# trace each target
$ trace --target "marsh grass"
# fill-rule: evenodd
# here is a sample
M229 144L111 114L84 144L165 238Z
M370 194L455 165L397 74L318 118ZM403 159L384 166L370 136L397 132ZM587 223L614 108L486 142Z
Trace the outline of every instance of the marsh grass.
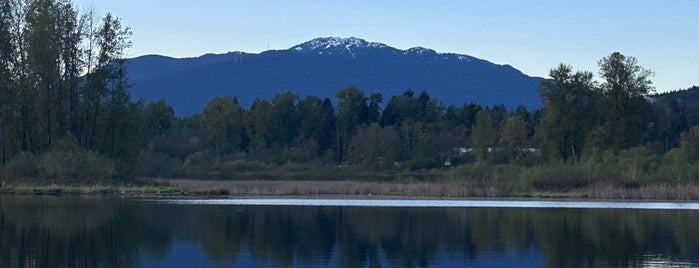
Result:
M132 182L123 182L101 183L87 185L74 183L45 183L36 181L32 182L10 183L3 182L0 188L0 194L35 195L174 195L182 193L180 189L166 184L162 184L155 181L145 180L136 180Z
M415 181L393 182L331 181L317 181L313 180L297 181L262 181L256 180L234 181L175 179L160 179L161 183L168 184L194 194L203 193L226 193L233 196L299 196L320 195L387 196L434 197L503 197L509 190L497 185L484 185L474 182L455 183L451 182L425 182Z

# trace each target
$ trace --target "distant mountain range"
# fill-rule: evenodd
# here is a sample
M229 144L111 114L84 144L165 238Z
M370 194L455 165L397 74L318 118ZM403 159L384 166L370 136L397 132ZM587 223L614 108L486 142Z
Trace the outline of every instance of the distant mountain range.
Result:
M208 54L195 58L173 58L149 54L129 60L128 69L132 97L150 102L163 98L175 109L177 116L188 116L198 112L214 97L228 95L236 97L243 107L249 107L257 99L269 99L276 94L289 90L303 97L311 95L334 98L338 91L349 86L356 86L369 94L376 92L383 94L386 102L391 96L401 94L409 87L417 92L425 90L434 98L447 104L461 105L471 102L487 105L503 104L511 108L523 105L531 109L542 106L538 91L541 78L528 76L509 65L500 65L470 56L451 53L438 53L430 49L419 47L401 50L380 43L368 42L362 39L329 37L315 39L284 50L271 50L255 54L240 52L232 52L225 54Z

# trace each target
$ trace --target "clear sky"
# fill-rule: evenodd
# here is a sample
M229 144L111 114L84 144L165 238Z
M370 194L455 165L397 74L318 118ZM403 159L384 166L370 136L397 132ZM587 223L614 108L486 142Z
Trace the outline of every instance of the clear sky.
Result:
M134 44L129 56L133 57L147 54L157 54L178 57L194 57L209 53L223 53L231 51L258 52L270 49L285 49L317 37L357 37L402 49L418 46L430 48L440 52L451 52L469 55L499 64L509 64L529 75L548 77L548 71L560 63L570 64L577 70L598 71L597 60L615 51L637 58L640 65L655 72L653 79L657 92L688 88L699 83L699 0L578 0L574 1L546 0L509 1L501 0L462 1L454 0L413 1L407 0L360 0L344 1L278 0L75 0L76 7L82 11L92 8L99 13L111 12L132 28Z

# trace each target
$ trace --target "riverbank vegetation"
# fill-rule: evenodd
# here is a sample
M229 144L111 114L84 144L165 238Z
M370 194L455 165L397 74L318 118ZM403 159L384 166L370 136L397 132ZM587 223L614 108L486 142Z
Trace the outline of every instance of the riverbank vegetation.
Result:
M327 180L372 183L415 181L423 183L444 183L441 187L482 185L486 193L492 186L502 193L566 192L571 193L605 190L608 185L624 191L616 196L640 189L644 192L665 187L683 192L699 181L699 108L696 104L699 88L695 87L680 94L653 95L652 72L641 67L635 58L615 52L599 60L598 77L588 71L576 71L564 64L555 67L541 85L542 109L532 110L502 106L484 107L476 103L447 106L424 91L405 90L403 94L390 97L353 87L338 90L335 99L297 95L290 91L281 93L268 100L258 100L250 107L241 107L233 96L216 97L198 114L182 118L176 117L173 108L163 100L151 103L134 100L129 97L125 55L130 45L131 30L110 14L98 19L94 13L79 14L69 1L44 0L32 1L0 1L0 150L0 173L3 183L14 184L33 182L90 184L96 182L127 181L136 178L182 178L220 180L302 180L308 188Z

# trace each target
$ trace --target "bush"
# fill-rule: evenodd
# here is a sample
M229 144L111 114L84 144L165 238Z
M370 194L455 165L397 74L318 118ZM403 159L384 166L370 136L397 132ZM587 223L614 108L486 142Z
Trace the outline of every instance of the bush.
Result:
M619 164L618 168L621 170L623 175L626 180L637 181L650 179L657 172L660 161L660 157L653 154L646 146L641 146L628 149L620 152L618 157L619 159Z
M201 152L198 152L188 155L182 166L183 172L187 177L194 178L206 178L210 176L210 171L213 167L213 158Z
M576 164L558 163L552 163L551 164L535 166L524 170L521 174L521 178L528 181L531 181L531 186L540 190L569 190L582 187L588 185L589 181L584 176L581 166Z
M105 179L112 178L115 173L115 166L112 161L95 152L84 150L72 150L68 151L52 151L36 156L31 153L25 152L19 154L9 161L3 172L7 177L46 179L67 179L80 181L96 179Z
M584 177L590 180L619 181L622 177L622 174L619 168L619 160L617 156L610 151L602 151L598 149L595 149L588 153L584 156L582 161L580 164Z
M135 170L135 174L139 176L154 177L174 177L182 173L182 163L178 160L164 154L149 152L140 153L136 164L134 168Z
M39 161L39 167L41 171L41 177L46 178L59 178L80 180L105 179L113 177L115 173L115 165L112 161L95 152L84 150L76 151L56 151L48 152L40 156Z
M220 171L223 176L230 174L252 172L258 172L265 171L270 169L269 165L263 162L257 161L237 160L228 161L224 162L220 165Z
M482 162L477 162L469 166L471 167L465 170L466 173L465 176L466 179L485 180L489 180L493 177L494 173L493 166Z
M3 175L7 177L35 177L39 175L39 170L37 167L37 162L36 158L32 153L28 152L22 152L17 155L9 161L3 170Z

